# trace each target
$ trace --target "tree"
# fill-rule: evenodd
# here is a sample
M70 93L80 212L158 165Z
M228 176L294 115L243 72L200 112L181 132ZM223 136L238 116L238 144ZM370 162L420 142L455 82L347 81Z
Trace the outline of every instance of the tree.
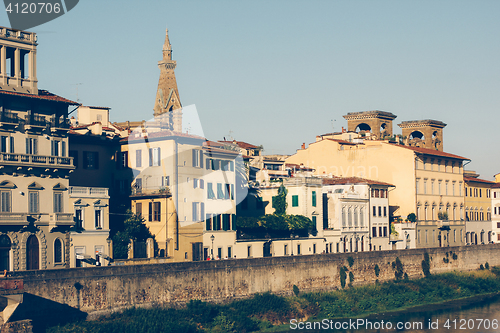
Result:
M124 230L117 232L113 237L113 254L115 259L126 259L128 256L128 246L131 239L135 242L143 242L150 238L154 238L149 229L145 224L145 220L142 216L137 214L133 214L130 210L127 210L127 217L124 222Z
M440 212L442 211L438 212L438 219L440 220L444 220L444 221L448 220L448 213L446 212Z
M275 209L274 215L284 215L286 214L287 204L286 198L287 194L287 190L283 184L282 183L278 190L278 195L273 197L272 207Z
M416 214L414 213L410 213L409 215L408 213L407 220L411 222L416 222L417 220Z

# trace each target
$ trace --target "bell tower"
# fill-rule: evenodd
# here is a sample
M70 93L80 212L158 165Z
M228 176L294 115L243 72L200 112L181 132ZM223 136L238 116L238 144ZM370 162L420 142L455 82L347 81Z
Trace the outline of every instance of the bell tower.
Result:
M160 74L154 108L154 116L161 121L170 123L171 129L178 132L182 132L182 106L179 95L175 75L176 61L172 60L172 50L167 30L162 52L163 54L163 59L157 63L160 70Z
M428 120L404 121L398 125L402 130L403 137L406 137L405 144L411 146L443 151L443 129L447 124L436 120L426 119Z
M393 136L392 122L397 116L389 112L374 110L376 111L351 112L343 116L347 120L348 124L348 131L370 132L377 139L382 139L385 137L389 137Z

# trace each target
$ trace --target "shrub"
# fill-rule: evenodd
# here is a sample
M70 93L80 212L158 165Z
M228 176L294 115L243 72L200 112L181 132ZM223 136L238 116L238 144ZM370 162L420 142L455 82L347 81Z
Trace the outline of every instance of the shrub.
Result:
M380 273L380 269L377 263L374 268L375 272L375 275L378 277Z
M300 290L299 292L299 288L295 285L293 285L293 294L294 292L295 296L299 296Z
M495 274L496 276L500 276L500 267L498 266L494 266L491 268L491 272Z
M490 263L486 262L484 268L485 266L485 269L489 270L490 268L489 264Z
M484 270L484 268L483 264L480 264L480 265L479 269L482 270Z
M400 260L399 257L397 257L395 263L395 276L396 280L400 280L403 276L404 272L404 266Z
M347 259L349 266L350 267L352 267L354 263L354 261L353 257L349 256Z
M340 268L340 277L341 287L344 288L345 288L346 283L346 279L347 275L346 274L346 270L345 266L344 266Z
M422 270L424 274L425 277L429 277L431 275L430 270L430 260L429 255L426 251L424 254L424 259L422 262Z
M352 272L353 271L349 272L349 281L351 284L354 280L354 276Z

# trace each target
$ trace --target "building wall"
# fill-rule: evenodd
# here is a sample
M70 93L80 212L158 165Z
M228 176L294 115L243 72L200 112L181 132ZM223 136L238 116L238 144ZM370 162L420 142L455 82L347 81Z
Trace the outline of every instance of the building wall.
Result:
M491 191L492 218L492 241L496 243L500 243L500 187L498 187L498 184L495 184Z

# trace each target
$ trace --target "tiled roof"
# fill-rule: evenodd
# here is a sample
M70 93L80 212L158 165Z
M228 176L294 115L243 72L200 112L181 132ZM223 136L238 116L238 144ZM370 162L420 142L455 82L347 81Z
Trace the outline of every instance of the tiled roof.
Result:
M389 183L368 179L357 177L336 177L334 178L323 178L323 185L335 185L354 184L358 184L379 185L384 186L395 187L395 186Z
M341 144L356 145L357 143L347 141L343 140L328 138L324 139L327 140L328 140L337 142Z
M206 140L203 137L189 134L185 133L177 132L169 130L166 130L158 132L147 133L147 139L162 138L179 137L190 138L202 140ZM127 137L120 140L122 142L144 141L146 139L141 135L137 137Z
M40 90L38 91L38 95L32 94L23 93L7 91L0 90L0 94L3 94L16 96L30 98L60 102L65 103L71 105L80 105L80 103L76 102L70 100L51 93L45 90Z
M492 185L492 188L500 188L500 183L494 183L494 185Z
M313 171L316 169L312 168L311 168L301 165L289 163L287 163L286 162L285 167L299 169L303 171Z
M436 150L424 148L407 146L398 144L389 143L389 144L400 147L412 150L418 153L429 155L431 155L445 157L456 159L464 160L468 160L470 159L464 157Z
M94 109L98 109L109 110L112 108L108 107L94 106L82 105L82 107L86 107Z
M217 142L226 143L235 144L242 148L247 149L256 149L260 147L241 141L235 141L237 140L231 141L224 141L220 140Z
M464 175L464 181L469 182L476 182L490 184L496 184L495 182L481 179L473 177L465 177Z

